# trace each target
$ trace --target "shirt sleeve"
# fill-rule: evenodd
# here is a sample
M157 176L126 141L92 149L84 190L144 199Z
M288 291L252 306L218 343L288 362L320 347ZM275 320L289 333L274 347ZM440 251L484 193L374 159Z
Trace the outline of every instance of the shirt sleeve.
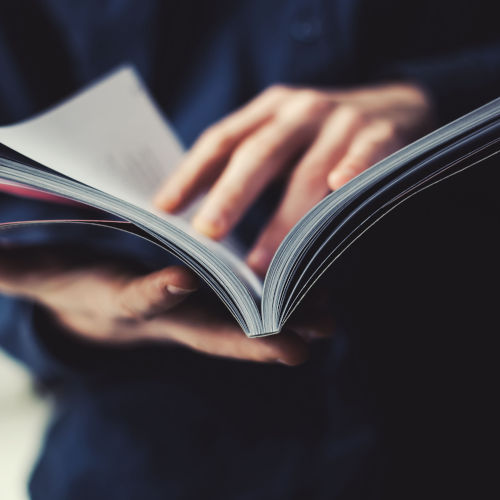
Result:
M30 367L31 371L38 376L44 376L53 370L48 366L51 364L47 357L41 354L41 350L32 328L33 306L30 302L25 301L4 295L0 295L0 346L11 355Z
M27 300L0 294L0 348L24 364L39 381L49 383L57 379L65 378L78 372L78 361L72 353L79 352L85 357L85 349L69 348L75 343L50 319L50 314L41 307ZM75 206L62 207L59 203L48 203L32 198L26 198L0 193L0 222L5 222L36 219L55 219L65 216L69 218L86 218L85 209ZM75 242L83 238L73 231L61 231L56 227L38 227L27 231L18 231L2 233L0 239L3 244L20 245L35 243L56 242L62 239L64 243Z
M120 349L82 340L61 327L44 307L22 299L0 294L0 347L20 361L43 383L49 384L98 376L103 373L121 369L131 363L136 351L146 350L140 348ZM137 259L138 262L150 264L151 270L178 262L164 251L132 235L128 235L122 232L88 226L67 226L63 231L55 225L42 228L34 228L27 231L0 234L2 242L12 244L41 244L45 242L66 244L84 244L89 251L95 250L97 255L102 254L119 258ZM37 219L80 218L90 218L91 214L82 207L48 203L30 198L22 198L0 193L0 221L11 221Z
M132 366L131 362L137 349L120 350L113 347L85 341L66 331L55 322L48 310L31 302L8 296L0 295L0 348L25 365L36 379L44 386L51 387L90 379L108 373L119 372L125 366Z
M62 339L61 333L48 318L47 313L31 302L8 296L0 295L0 347L13 357L25 365L39 382L49 385L72 376L81 375L82 371L74 361L70 351L68 351L68 355L62 355L62 350L67 350L61 342L52 343L47 338ZM81 351L82 356L86 353Z
M500 82L500 42L487 45L429 59L408 61L397 63L382 70L383 79L396 78L416 82L427 91L433 102L439 124L442 125L490 101L499 96Z

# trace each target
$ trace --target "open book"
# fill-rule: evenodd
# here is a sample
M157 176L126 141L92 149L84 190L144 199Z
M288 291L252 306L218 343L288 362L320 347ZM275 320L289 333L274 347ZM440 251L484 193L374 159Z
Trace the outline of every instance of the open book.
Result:
M340 189L326 197L304 216L288 234L278 249L262 282L245 263L243 254L233 241L214 242L194 232L188 223L193 207L177 216L159 212L152 205L153 195L181 158L183 149L175 134L153 103L144 86L132 68L125 66L54 109L19 124L0 128L0 178L2 182L25 186L87 204L119 217L121 221L32 221L24 223L3 224L0 229L9 229L23 224L58 223L91 223L131 232L160 246L180 259L204 280L222 300L248 336L260 336L279 332L291 314L316 281L349 246L385 214L416 193L500 152L500 98L445 126L395 153L368 169Z

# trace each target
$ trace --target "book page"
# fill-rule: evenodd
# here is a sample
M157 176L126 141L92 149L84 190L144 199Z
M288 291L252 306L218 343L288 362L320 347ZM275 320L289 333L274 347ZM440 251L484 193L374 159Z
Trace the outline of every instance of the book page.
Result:
M12 126L0 127L0 142L22 154L62 174L147 209L152 209L151 198L172 169L177 165L183 154L183 149L178 139L159 113L133 69L125 67L55 108L34 118Z
M145 87L132 67L125 66L52 109L26 121L10 126L0 127L0 143L5 145L55 171L152 212L174 224L206 244L206 240L198 235L190 226L189 221L198 206L194 203L178 215L165 214L155 209L152 202L154 195L170 173L180 163L184 150L179 140L150 97ZM229 238L222 244L241 258L244 252L236 242Z

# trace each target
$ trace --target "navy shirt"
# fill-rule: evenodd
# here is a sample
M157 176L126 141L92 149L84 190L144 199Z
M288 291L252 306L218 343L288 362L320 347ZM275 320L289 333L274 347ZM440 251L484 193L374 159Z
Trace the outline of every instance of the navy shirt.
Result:
M44 311L22 300L0 298L0 343L23 361L58 395L58 411L30 485L33 499L130 499L199 498L258 499L388 498L386 480L390 453L381 445L380 416L369 388L364 384L354 324L369 328L357 315L356 281L347 265L347 271L336 274L338 316L345 319L334 343L317 345L310 363L295 370L212 359L182 349L146 346L121 351L79 343L58 330ZM495 97L500 87L500 44L493 2L438 1L264 0L203 2L191 0L176 2L118 0L38 1L21 0L0 3L0 119L4 124L23 118L50 105L123 62L134 63L188 147L206 127L275 82L336 88L394 79L415 80L427 88L435 103L439 121L445 122ZM130 237L89 228L57 235L59 240L86 243L108 253L138 255L153 268L168 263L162 252ZM79 208L67 208L0 195L1 220L79 216ZM22 238L49 239L44 232Z

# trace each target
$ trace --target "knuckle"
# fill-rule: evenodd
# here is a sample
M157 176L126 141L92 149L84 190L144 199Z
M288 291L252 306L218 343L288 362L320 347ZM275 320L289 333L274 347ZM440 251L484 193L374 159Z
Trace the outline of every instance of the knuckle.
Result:
M362 110L355 106L347 104L343 104L338 107L335 113L342 118L345 122L352 123L356 125L361 126L365 125L369 122L368 117Z
M314 117L321 113L323 113L328 104L327 100L323 98L320 92L312 89L305 89L297 92L293 102L296 112L305 117Z
M256 150L258 151L258 142L260 142L253 138L252 139L248 139L243 142L240 147L238 147L231 157L230 166L237 165L239 169L243 167L253 156Z
M280 98L289 94L290 89L291 88L283 84L274 84L266 89L264 93L267 97L272 98Z
M245 140L235 152L232 158L236 164L241 165L251 162L261 162L272 155L272 146L267 138L258 135L254 135Z
M118 311L117 318L119 322L128 323L139 321L143 319L143 317L141 313L127 302L122 300L118 301Z
M199 143L208 143L213 141L215 136L219 133L218 132L216 125L212 125L210 126L204 130L199 138Z
M209 150L211 154L216 155L222 154L232 147L234 141L232 136L225 130L218 125L210 127L204 132L200 138L200 144L204 149Z
M315 89L309 88L301 89L296 91L295 96L296 99L301 101L306 104L313 104L318 101L321 97L321 93Z
M314 120L324 115L330 108L331 104L321 93L313 89L302 89L295 92L287 101L279 111L278 118L281 122L289 124L290 122L294 123Z

